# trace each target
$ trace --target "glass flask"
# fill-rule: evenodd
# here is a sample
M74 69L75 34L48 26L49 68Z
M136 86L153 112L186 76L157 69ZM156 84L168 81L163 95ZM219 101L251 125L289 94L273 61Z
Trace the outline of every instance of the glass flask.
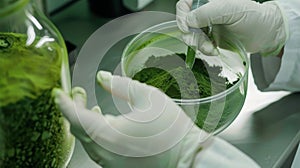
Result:
M186 65L183 56L187 51L188 46L181 40L182 34L177 26L176 21L170 21L151 27L133 38L123 51L121 66L123 75L130 77L154 86L161 86L159 88L172 98L185 112L193 120L196 125L208 133L201 136L202 140L219 133L230 125L238 115L244 103L247 91L248 75L249 63L247 55L242 44L234 39L229 39L221 34L218 38L222 39L222 43L217 48L220 52L218 56L206 55L196 50L196 61L193 70L185 69L184 71L179 69L173 69L179 67L183 70ZM207 73L209 83L204 83L201 75L202 71ZM197 91L205 87L209 88L208 93ZM174 93L179 88L180 94L178 97ZM150 73L146 71L141 71L147 68L152 68ZM171 85L175 78L177 85ZM205 64L200 64L199 60L205 62ZM199 72L198 74L194 73L194 69ZM166 86L170 87L167 89L161 89ZM196 94L189 97L189 94ZM157 69L163 69L164 72ZM152 77L148 80L146 80L150 76ZM204 85L202 88L198 85ZM170 76L167 76L167 71ZM191 83L186 83L187 80Z
M36 6L35 1L27 0L0 0L0 167L10 168L39 167L47 168L48 167L57 168L66 167L71 157L74 147L74 138L69 131L69 123L63 118L62 114L56 107L51 93L53 88L63 88L65 92L70 92L70 81L67 51L62 37L56 28Z

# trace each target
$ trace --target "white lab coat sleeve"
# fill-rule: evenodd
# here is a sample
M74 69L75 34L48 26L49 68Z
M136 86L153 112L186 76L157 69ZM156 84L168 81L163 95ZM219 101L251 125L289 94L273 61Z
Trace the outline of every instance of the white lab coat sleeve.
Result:
M251 61L251 67L253 74L255 83L260 90L264 91L285 90L295 92L300 90L300 0L276 0L280 6L287 23L286 27L288 28L289 32L288 38L284 48L284 53L281 59L275 56L262 57L258 54L255 54L250 57Z
M260 168L260 167L255 161L238 149L229 143L222 139L217 137L215 137L205 141L203 145L207 146L200 150L195 157L194 162L192 166L189 166L189 168L243 168Z

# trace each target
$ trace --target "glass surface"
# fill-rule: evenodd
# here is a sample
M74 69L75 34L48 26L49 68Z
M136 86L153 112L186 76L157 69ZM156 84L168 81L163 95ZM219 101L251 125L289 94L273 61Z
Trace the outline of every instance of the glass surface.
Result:
M218 39L222 39L218 45L218 50L220 51L220 55L216 56L208 56L199 51L196 51L196 57L204 62L205 62L205 68L211 81L210 85L209 96L204 96L201 92L197 98L176 98L172 97L175 102L182 107L182 108L198 126L211 134L216 134L228 127L239 113L244 103L247 91L248 73L249 63L244 48L238 41L234 41L234 39L228 39L220 34ZM149 60L161 57L165 57L171 55L181 55L186 53L188 46L181 40L182 32L178 29L175 21L171 21L151 27L135 37L127 46L124 51L122 57L122 73L126 76L133 77L142 70L149 67ZM184 61L178 59L179 63L175 61L176 57L173 57L171 61L166 61L157 67L162 69L167 68L176 62L176 66L180 66L184 67ZM175 77L180 88L181 96L185 93L185 80L178 81L176 77ZM195 81L199 80L197 75L196 75L187 71L186 76L193 76ZM220 81L214 82L216 78L221 79ZM179 73L169 73L176 76ZM216 66L218 70L216 72ZM170 69L164 69L167 71Z
M53 88L62 88L69 93L70 85L67 54L64 42L60 34L47 18L39 11L35 7L34 1L31 2L22 0L8 6L9 10L4 14L0 16L0 152L0 167L66 167L72 154L75 140L69 131L69 123L63 118L62 114L56 107L51 93Z

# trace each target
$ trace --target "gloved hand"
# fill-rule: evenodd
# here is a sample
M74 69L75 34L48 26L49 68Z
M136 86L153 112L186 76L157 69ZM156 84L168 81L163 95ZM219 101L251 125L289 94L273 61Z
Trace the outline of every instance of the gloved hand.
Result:
M252 0L212 0L206 4L201 6L195 10L191 11L192 0L180 0L177 4L177 19L178 27L185 33L189 33L189 28L202 28L212 24L213 29L213 36L218 46L222 46L222 38L225 37L238 39L244 46L247 52L254 53L260 53L263 55L277 55L280 51L286 42L288 35L287 22L286 24L284 13L281 9L279 4L275 1L266 2L261 4ZM189 39L187 35L184 39L189 45ZM199 50L208 50L202 47L204 46L199 46ZM211 48L207 49L211 51Z
M55 102L71 124L71 132L78 138L89 155L94 161L105 168L137 168L141 167L150 168L176 168L174 167L186 168L202 166L204 167L217 166L226 166L230 167L239 166L252 168L259 166L245 155L235 148L226 142L217 138L213 137L203 143L200 138L208 134L196 127L188 116L172 100L159 90L153 87L125 77L113 76L107 72L100 71L97 76L99 84L114 95L128 102L131 106L132 112L117 116L103 115L98 105L89 111L85 106L86 102L86 96L85 91L81 88L73 88L71 97L59 89L54 89ZM201 150L207 156L202 157ZM206 161L202 162L201 158L205 158Z

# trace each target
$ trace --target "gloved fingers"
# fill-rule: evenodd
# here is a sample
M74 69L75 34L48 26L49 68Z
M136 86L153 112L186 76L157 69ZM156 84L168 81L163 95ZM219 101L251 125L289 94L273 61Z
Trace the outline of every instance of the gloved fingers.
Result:
M215 25L224 24L226 25L233 24L245 18L245 13L252 10L256 8L258 8L258 3L254 2L250 0L232 0L226 1L218 0L214 0L192 11L188 14L186 22L189 27L197 28L201 28L206 27L210 25Z
M189 46L198 46L198 40L199 42L201 38L201 42L203 37L200 37L200 35L193 35L195 34L188 32L190 33L183 33L181 36L182 40Z
M73 121L74 119L73 111L74 112L76 108L76 105L71 98L71 97L64 92L60 89L55 88L54 90L53 88L52 94L54 97L54 101L59 109L63 114L69 121Z
M53 92L54 100L57 106L63 114L66 119L70 122L71 126L71 131L75 136L81 140L86 139L85 137L86 137L84 133L82 131L81 132L82 128L80 124L79 118L77 114L81 111L79 110L78 110L77 106L70 96L68 95L60 89L54 89ZM76 94L75 94L76 96L78 95Z
M165 95L158 90L158 89L135 80L133 80L127 77L113 76L111 73L103 71L99 71L97 75L97 79L100 85L105 89L110 92L114 95L128 102L132 105L136 105L137 106L140 104L144 105L148 105L151 101L152 100L148 99L149 95L153 94L155 93L160 95L161 96L165 97Z
M213 44L209 39L204 33L196 33L195 35L192 33L186 33L182 35L182 38L185 43L190 46L197 46L197 49L203 53L204 54L208 56L215 56L220 54ZM197 58L197 55L196 56Z
M196 28L201 28L210 26L212 24L224 24L220 22L221 21L219 20L223 18L221 13L222 9L218 8L220 2L215 2L213 1L201 6L198 8L192 11L187 15L186 22L189 27ZM220 19L216 20L215 19L215 18L219 18L220 16Z
M85 95L85 91L82 89L74 89L72 90L74 100L68 95L60 89L54 89L53 92L54 100L56 104L66 119L70 122L71 126L71 132L80 140L86 142L90 142L91 140L90 136L90 132L95 132L95 130L101 127L101 122L102 124L104 120L103 117L101 113L97 113L91 112L92 111L86 109L83 105ZM79 105L75 104L79 102Z
M123 99L127 101L129 101L129 96L127 92L125 93L123 93L126 87L129 83L129 81L124 79L123 80L125 81L119 81L120 83L115 82L111 73L106 71L99 71L97 74L97 81L99 84L101 86L106 90L112 94Z
M97 105L95 106L91 109L91 110L98 113L102 114L101 108Z
M177 24L180 30L186 33L189 32L189 28L186 21L188 13L191 11L191 7L193 2L193 0L181 0L177 2L176 7L176 16Z
M218 50L217 50L213 44L209 39L204 33L200 31L200 33L196 33L197 38L200 40L196 40L192 33L190 29L193 28L200 29L198 28L206 27L211 24L210 23L209 16L203 16L204 18L206 17L206 26L199 26L198 23L198 19L196 18L200 17L202 20L202 16L197 15L202 15L201 11L198 10L200 9L195 9L199 12L194 12L195 10L191 12L191 8L193 1L194 0L180 0L177 4L176 8L177 8L176 12L176 16L177 24L180 30L184 32L183 39L187 45L192 46L197 46L198 50L200 50L203 54L208 55L213 55L215 56L219 54ZM216 3L208 2L210 3L201 6L201 8L205 7L206 6L211 6L219 3L221 2L214 2Z
M74 87L72 90L72 96L73 100L77 106L85 107L86 105L86 101L87 97L86 93L84 89L80 87Z

